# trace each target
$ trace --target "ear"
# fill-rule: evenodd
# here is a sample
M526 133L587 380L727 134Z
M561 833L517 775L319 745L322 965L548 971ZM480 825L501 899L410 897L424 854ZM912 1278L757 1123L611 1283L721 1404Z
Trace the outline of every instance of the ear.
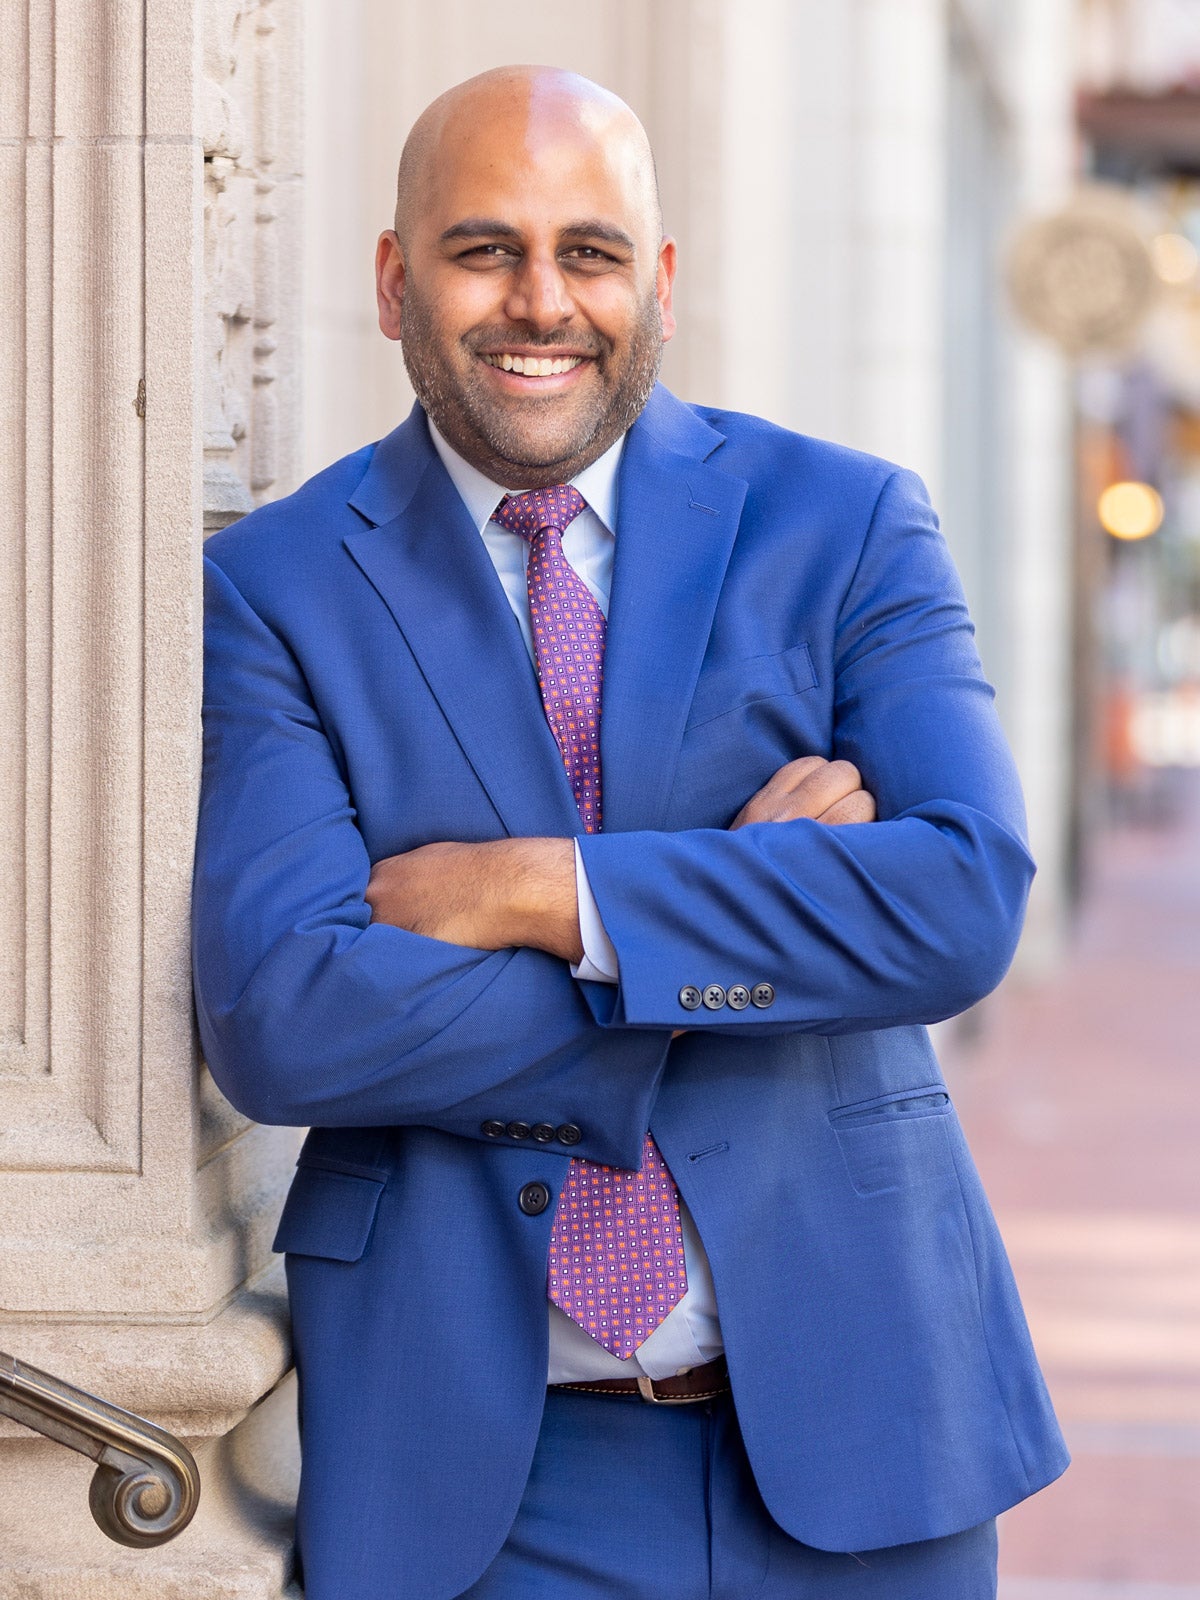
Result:
M380 235L376 252L375 263L379 327L386 337L393 340L400 340L401 309L406 273L402 249L396 232L390 228Z
M674 336L677 326L672 306L672 294L677 262L676 241L668 235L661 244L657 261L656 294L659 303L664 343Z

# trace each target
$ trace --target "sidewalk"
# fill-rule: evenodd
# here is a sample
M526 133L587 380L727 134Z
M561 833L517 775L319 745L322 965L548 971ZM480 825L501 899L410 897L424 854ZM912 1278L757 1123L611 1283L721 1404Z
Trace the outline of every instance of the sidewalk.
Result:
M957 1103L1010 1250L1035 1339L1075 1461L1060 1483L1011 1512L1001 1523L1001 1600L1200 1600L1200 784L1182 782L1178 818L1157 828L1122 828L1101 841L1071 960L1053 981L1039 988L1011 985L990 1003L983 1040L950 1066Z

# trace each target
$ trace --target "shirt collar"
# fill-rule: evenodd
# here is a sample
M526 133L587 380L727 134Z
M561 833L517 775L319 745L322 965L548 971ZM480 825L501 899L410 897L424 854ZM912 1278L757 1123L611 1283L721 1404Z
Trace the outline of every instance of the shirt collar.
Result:
M494 483L461 456L444 438L431 420L427 418L431 439L440 459L481 534L486 527L505 493L518 494L519 490L508 490ZM617 476L626 436L622 435L605 453L570 480L606 529L615 536L617 512Z

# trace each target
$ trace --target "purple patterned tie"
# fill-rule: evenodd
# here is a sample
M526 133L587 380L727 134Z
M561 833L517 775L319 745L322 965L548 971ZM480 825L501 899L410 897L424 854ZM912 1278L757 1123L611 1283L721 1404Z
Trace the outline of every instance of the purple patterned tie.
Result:
M554 1219L549 1255L549 1298L611 1353L627 1359L681 1300L687 1289L678 1189L652 1137L647 1131L639 1173L572 1158ZM562 532L587 506L579 492L567 484L507 497L493 515L495 522L530 541L527 580L538 675L546 714L558 744L586 832L598 831L601 821L600 710L606 623L598 604L563 554Z

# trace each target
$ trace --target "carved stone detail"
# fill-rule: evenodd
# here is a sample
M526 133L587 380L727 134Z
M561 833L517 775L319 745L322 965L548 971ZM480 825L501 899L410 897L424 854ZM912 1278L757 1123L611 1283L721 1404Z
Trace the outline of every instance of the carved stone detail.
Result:
M207 532L223 526L295 481L297 429L289 424L290 387L279 380L285 367L294 381L298 347L296 320L281 316L280 261L294 223L289 202L298 167L281 111L281 86L291 60L292 5L274 0L208 0L205 60L205 411L204 522Z

